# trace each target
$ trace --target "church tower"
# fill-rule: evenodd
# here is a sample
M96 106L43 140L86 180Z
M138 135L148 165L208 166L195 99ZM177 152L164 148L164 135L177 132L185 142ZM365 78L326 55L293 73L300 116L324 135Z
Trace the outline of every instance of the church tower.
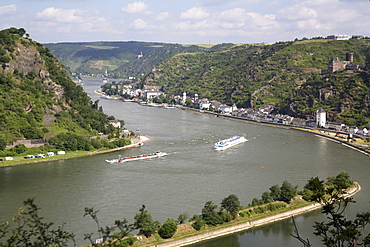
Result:
M316 126L319 127L324 127L325 129L326 125L326 112L321 108L319 108L316 112Z

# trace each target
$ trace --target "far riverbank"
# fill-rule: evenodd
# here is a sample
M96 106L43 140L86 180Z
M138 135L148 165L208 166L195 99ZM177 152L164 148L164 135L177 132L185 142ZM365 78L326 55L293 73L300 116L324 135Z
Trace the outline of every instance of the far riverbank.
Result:
M177 108L184 110L192 111L200 114L213 115L216 117L232 120L244 122L253 124L273 127L278 128L287 129L306 132L307 133L313 134L319 137L325 138L332 141L339 143L347 147L357 151L370 157L370 144L364 144L359 141L360 140L352 139L352 142L347 141L345 136L341 135L337 136L336 133L338 132L324 129L319 129L299 127L273 123L267 122L256 121L240 117L228 115L223 115L213 112L205 111L201 111L198 109L181 106L177 106Z

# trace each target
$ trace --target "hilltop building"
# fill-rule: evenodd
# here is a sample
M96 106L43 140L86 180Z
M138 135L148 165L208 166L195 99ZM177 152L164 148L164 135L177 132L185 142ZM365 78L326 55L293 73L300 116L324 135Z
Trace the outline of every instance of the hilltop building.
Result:
M341 40L349 40L350 38L350 36L348 35L331 35L327 36L328 39Z

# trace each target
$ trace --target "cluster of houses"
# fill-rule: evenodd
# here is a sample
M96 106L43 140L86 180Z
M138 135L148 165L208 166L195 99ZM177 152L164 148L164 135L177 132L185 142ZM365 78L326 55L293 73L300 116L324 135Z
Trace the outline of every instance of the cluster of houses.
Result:
M316 127L329 129L367 136L370 135L367 128L360 129L354 126L350 127L341 124L328 122L326 118L326 112L321 108L316 111L316 119L306 119L296 118L288 115L280 114L272 114L274 108L271 106L262 107L257 109L247 108L238 108L235 104L231 105L227 105L215 100L210 101L206 98L199 98L198 94L194 94L194 97L190 97L185 91L180 95L175 95L174 98L178 105L186 106L190 102L192 103L192 107L199 109L201 111L210 111L214 113L247 119L253 121L270 123L294 126L316 128ZM165 94L161 91L159 86L149 86L142 90L138 89L132 89L130 85L124 85L121 90L131 96L136 97L140 96L145 97L149 101L154 98ZM352 61L353 53L346 56L350 62ZM138 100L136 101L140 103L144 103Z
M230 106L217 101L210 101L205 98L199 98L197 94L194 95L194 98L190 98L185 92L180 96L175 96L175 98L180 105L185 105L188 100L192 102L194 107L204 111L211 110L219 114L231 116L250 120L260 122L270 123L300 127L319 128L324 128L339 131L343 131L347 133L368 136L369 132L367 128L360 129L355 126L348 127L343 124L328 122L326 116L326 112L321 108L317 110L315 119L306 119L296 118L288 115L280 114L272 114L274 108L271 106L262 107L257 109L247 108L239 108L234 104Z

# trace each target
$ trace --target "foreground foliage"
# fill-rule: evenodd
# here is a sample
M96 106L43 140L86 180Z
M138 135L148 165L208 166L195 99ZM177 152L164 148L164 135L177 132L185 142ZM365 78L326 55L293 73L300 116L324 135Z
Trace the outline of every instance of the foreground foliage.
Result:
M305 189L310 191L309 198L313 201L323 204L322 212L327 216L328 221L315 222L314 229L314 234L322 239L323 244L329 247L366 246L370 246L370 234L363 236L366 231L366 227L370 224L370 212L357 213L354 219L349 219L346 213L346 209L350 203L355 203L352 197L342 197L346 192L345 190L354 185L350 179L348 174L344 172L335 177L329 177L327 182L325 183L317 177L311 178L305 188ZM295 233L291 235L296 238L305 246L312 246L309 241L300 236L297 227Z
M344 213L346 206L354 200L342 197L346 190L354 185L348 174L343 172L335 177L329 177L326 183L318 178L311 178L305 186L305 190L300 192L308 201L324 203L323 213L328 215L329 222L315 223L315 235L322 237L325 246L368 246L370 242L370 235L361 239L363 233L370 220L370 213L359 213L354 220L347 220ZM136 229L143 237L147 239L154 235L156 240L152 240L156 243L161 239L176 238L178 227L176 223L182 223L187 218L187 214L181 214L178 220L168 219L163 225L159 222L155 221L144 205L134 217L134 222L130 225L126 219L114 221L114 226L101 226L96 211L92 208L85 208L84 216L90 216L97 226L96 233L84 233L84 239L89 241L92 246L137 246L137 238L130 233ZM0 246L8 247L13 246L75 246L75 235L64 230L63 225L53 229L53 223L45 223L38 213L39 209L32 198L24 202L25 208L21 208L18 215L11 220L17 225L13 229L9 222L2 223L0 230ZM207 229L211 230L216 226L235 220L235 224L257 219L278 212L286 211L293 205L280 201L242 208L236 195L232 194L222 200L220 208L211 201L206 202L200 215L194 215L189 221L196 231ZM308 240L301 238L297 229L294 236L307 246L311 246ZM282 187L288 185L285 181ZM280 186L271 186L276 189ZM291 185L287 187L296 188Z

